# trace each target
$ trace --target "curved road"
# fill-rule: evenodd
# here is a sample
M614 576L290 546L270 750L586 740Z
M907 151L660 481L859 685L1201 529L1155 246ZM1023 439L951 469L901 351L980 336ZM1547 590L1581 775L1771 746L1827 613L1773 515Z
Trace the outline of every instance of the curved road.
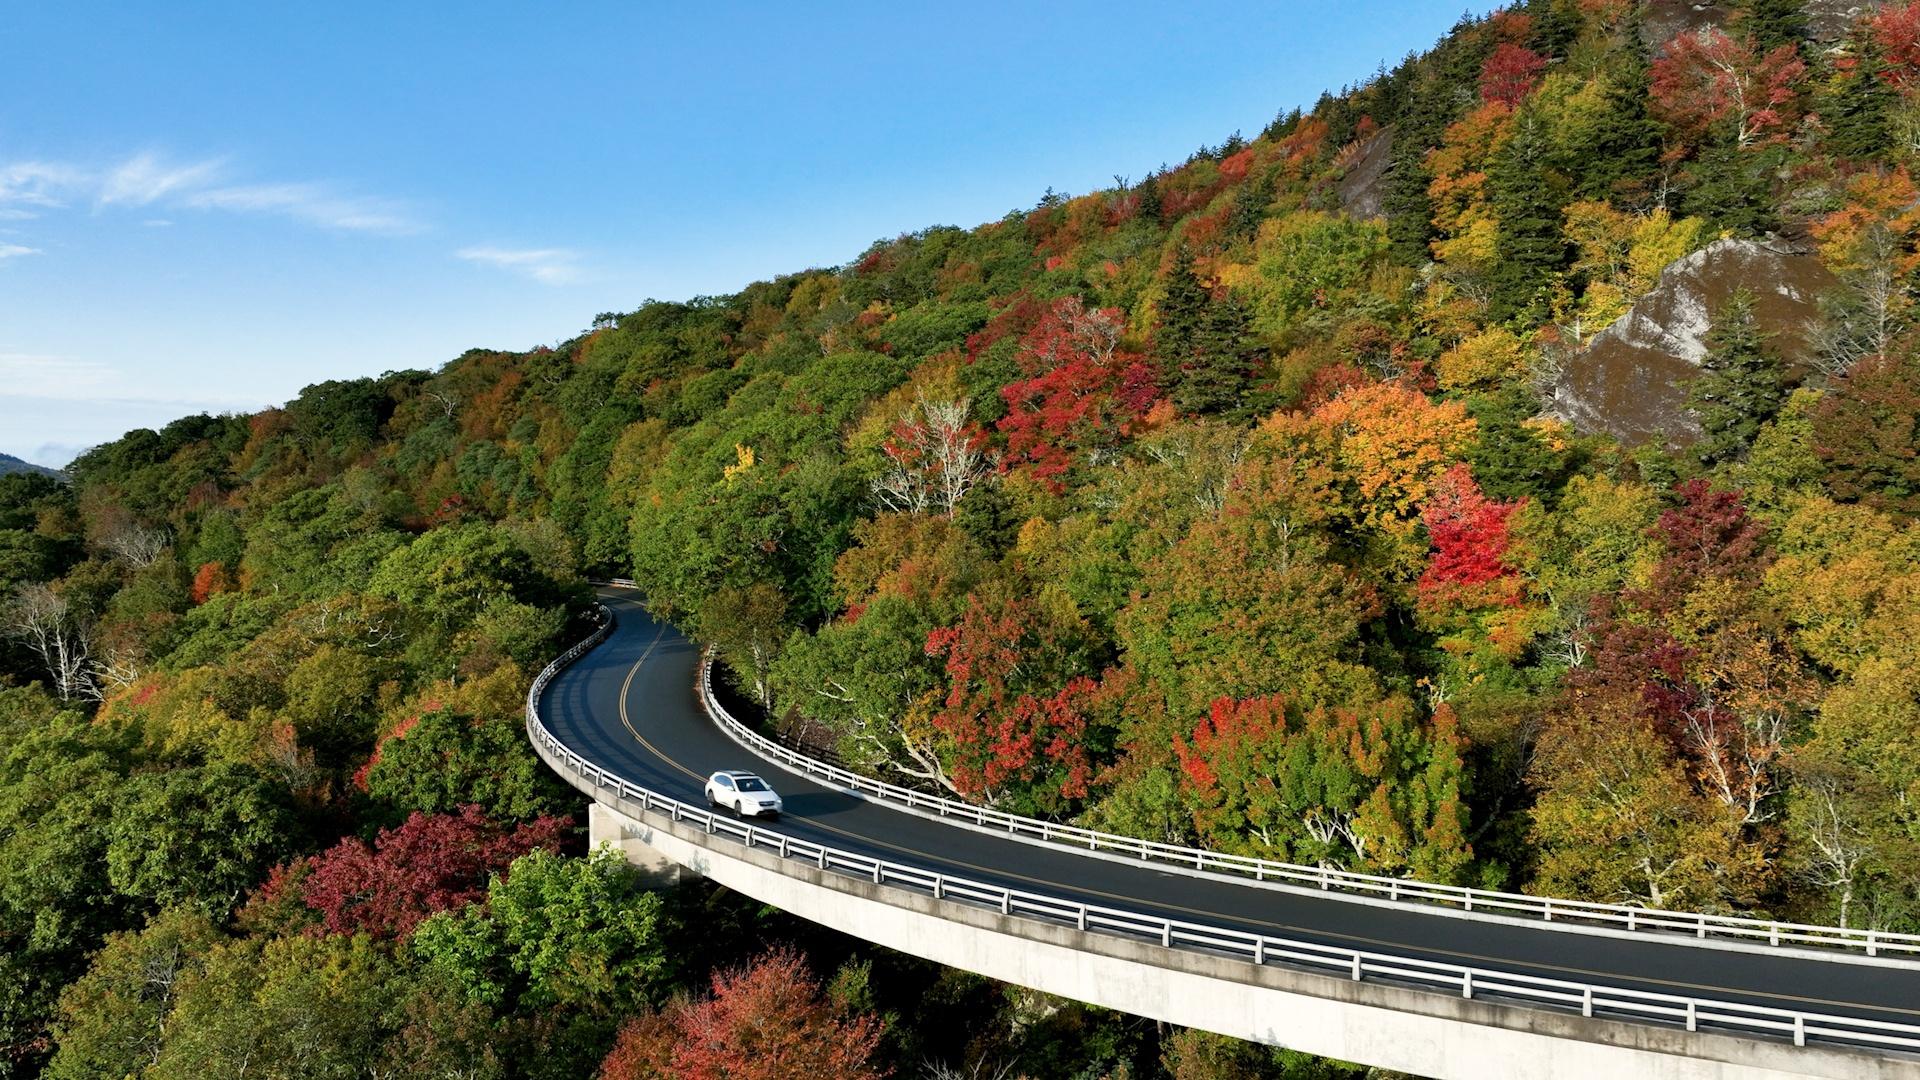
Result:
M600 598L616 613L617 627L608 639L554 679L541 700L541 714L552 733L581 756L658 793L699 804L706 775L721 768L753 768L769 778L784 798L786 813L776 827L796 837L943 873L1083 902L1336 945L1556 978L1904 1023L1920 1023L1920 965L1730 950L1642 938L1600 936L1382 907L1104 860L964 829L848 796L758 759L720 731L705 715L695 695L698 648L673 628L652 618L630 593L607 591Z

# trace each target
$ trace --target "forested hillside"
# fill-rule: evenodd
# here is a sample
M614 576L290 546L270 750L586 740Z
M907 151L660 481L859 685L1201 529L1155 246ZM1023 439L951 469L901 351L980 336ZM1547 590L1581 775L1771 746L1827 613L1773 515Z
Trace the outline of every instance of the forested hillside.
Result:
M61 481L0 475L0 672L0 1075L571 1076L704 1076L701 1055L772 1016L783 1037L833 1051L816 1073L920 1075L930 1061L1050 1077L1344 1075L1343 1069L1052 1002L852 945L695 886L649 892L616 860L583 857L580 801L534 759L518 714L531 675L584 629L591 575L632 576L655 609L714 646L770 726L881 776L1028 813L1252 855L1598 900L1920 931L1920 348L1911 325L1920 247L1920 3L1843 18L1783 0L1694 8L1618 0L1540 0L1460 24L1430 52L1147 176L966 228L938 227L880 242L845 265L599 318L559 347L467 353L441 368L321 384L257 416L190 417L86 452ZM1727 240L1818 262L1814 321L1787 335L1764 315L1772 280L1722 280L1681 383L1686 421L1628 446L1565 406L1565 372L1679 260Z

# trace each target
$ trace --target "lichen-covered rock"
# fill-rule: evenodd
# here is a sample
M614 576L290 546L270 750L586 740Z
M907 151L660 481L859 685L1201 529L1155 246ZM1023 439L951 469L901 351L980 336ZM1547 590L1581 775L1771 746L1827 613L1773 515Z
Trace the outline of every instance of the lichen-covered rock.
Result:
M1377 132L1357 145L1338 182L1336 193L1343 209L1354 218L1374 218L1383 215L1383 180L1391 159L1393 130L1387 127Z
M1731 239L1717 241L1676 261L1663 270L1658 284L1621 317L1565 359L1555 383L1549 411L1584 432L1609 434L1631 445L1655 440L1667 445L1682 445L1697 436L1697 424L1686 408L1687 388L1706 354L1713 314L1741 286L1754 293L1756 316L1790 366L1806 358L1808 325L1818 314L1817 297L1836 283L1814 255L1770 243Z
M1688 0L1654 0L1646 7L1643 23L1643 38L1655 52L1675 36L1711 27L1728 29L1733 10L1733 4ZM1808 17L1808 31L1815 42L1826 43L1841 39L1859 15L1881 5L1867 0L1807 0L1804 6Z

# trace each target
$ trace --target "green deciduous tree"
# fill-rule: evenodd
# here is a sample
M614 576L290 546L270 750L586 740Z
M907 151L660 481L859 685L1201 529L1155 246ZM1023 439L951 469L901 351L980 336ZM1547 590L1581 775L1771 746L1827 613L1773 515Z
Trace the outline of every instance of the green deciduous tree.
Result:
M106 829L108 874L116 890L162 906L187 905L217 916L229 910L247 889L257 884L299 833L288 792L248 765L225 762L134 776L120 792Z
M679 967L665 949L662 896L642 888L637 870L608 848L586 859L566 859L540 850L522 857L490 884L485 904L435 916L419 926L409 947L427 964L443 973L473 1001L516 1008L539 1009L560 1005L598 1011L626 1011L662 1001Z

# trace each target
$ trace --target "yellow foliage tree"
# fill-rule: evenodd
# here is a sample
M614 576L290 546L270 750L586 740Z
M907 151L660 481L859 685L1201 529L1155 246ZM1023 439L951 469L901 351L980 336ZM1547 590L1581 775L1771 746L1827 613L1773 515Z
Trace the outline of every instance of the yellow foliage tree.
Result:
M1494 383L1521 370L1525 360L1525 346L1518 336L1503 327L1496 326L1467 338L1441 355L1435 362L1435 375L1442 388L1461 389Z
M1351 388L1315 411L1312 420L1335 435L1337 469L1362 521L1401 538L1412 535L1420 509L1440 475L1471 446L1477 425L1459 402L1435 403L1418 391L1394 382Z

